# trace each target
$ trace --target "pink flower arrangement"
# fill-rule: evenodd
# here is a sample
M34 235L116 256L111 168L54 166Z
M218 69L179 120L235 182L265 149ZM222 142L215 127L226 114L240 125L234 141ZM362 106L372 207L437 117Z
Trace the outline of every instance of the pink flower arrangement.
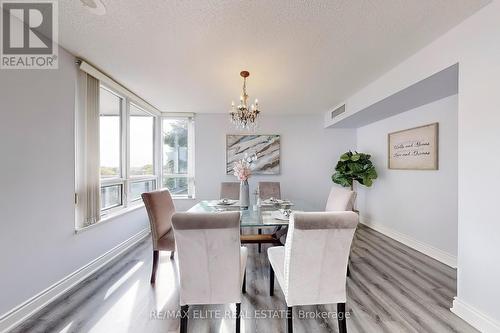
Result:
M246 181L251 175L251 171L250 164L248 161L244 160L240 160L240 161L235 162L233 168L234 173L233 174L241 181Z

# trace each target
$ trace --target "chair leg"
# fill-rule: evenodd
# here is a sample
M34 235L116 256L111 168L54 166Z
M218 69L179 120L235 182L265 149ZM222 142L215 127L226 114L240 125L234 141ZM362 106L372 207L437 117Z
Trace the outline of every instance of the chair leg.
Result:
M246 270L245 268L243 281L242 288L242 293L245 294L246 292Z
M293 333L293 314L292 307L288 307L287 310L287 329L288 333Z
M240 333L241 319L241 303L236 303L236 333Z
M154 249L153 254L152 273L150 281L151 284L155 284L157 268L159 257L159 251Z
M261 243L258 243L258 252L261 253ZM259 228L258 230L258 234L261 235L262 233L262 229Z
M274 271L272 266L271 264L269 265L270 269L269 273L270 285L270 296L273 296L274 294Z
M175 252L176 251L172 250L170 255L170 259L174 259Z
M350 266L348 262L347 269L347 277L350 277L350 267L348 266Z
M338 303L337 306L337 313L339 329L339 333L347 333L346 319L345 316L345 303Z
M187 333L188 315L189 306L188 305L184 305L182 306L181 307L181 314L180 329L180 333Z

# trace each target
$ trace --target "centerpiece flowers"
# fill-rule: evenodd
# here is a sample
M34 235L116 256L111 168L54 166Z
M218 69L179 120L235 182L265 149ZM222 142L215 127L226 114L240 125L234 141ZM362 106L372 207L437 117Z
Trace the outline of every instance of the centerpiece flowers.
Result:
M244 208L248 208L249 204L249 187L248 180L251 175L251 163L247 159L243 159L234 163L233 170L233 174L237 177L240 182L240 193L239 197L240 201L240 207Z

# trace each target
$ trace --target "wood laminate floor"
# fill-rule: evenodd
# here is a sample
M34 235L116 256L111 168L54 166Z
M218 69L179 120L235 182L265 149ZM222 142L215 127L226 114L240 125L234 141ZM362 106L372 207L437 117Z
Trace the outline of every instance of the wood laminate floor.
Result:
M347 324L349 333L408 332L478 332L449 310L456 292L456 271L369 228L360 225L351 256L351 276L348 280L348 295L347 308L350 315ZM176 268L167 251L161 254L157 284L153 288L149 283L151 264L151 245L149 239L141 242L121 258L102 269L69 292L14 329L10 333L43 332L58 333L81 332L107 333L112 332L178 332L179 320L171 317L170 311L178 310L178 284ZM269 296L268 264L265 245L259 255L256 245L249 245L249 259L247 265L247 293L243 296L242 311L246 317L242 319L242 332L286 332L286 319L274 317L280 314L271 310L286 310L283 294L276 281L274 298ZM294 309L294 332L338 332L337 321L333 317L336 305L298 307ZM234 310L234 306L196 306L190 308L190 315L204 319L189 319L188 332L234 332L235 324L233 318L205 319L209 317L217 317L227 311ZM329 319L298 319L299 314L315 316L317 310ZM260 310L256 316L255 309Z

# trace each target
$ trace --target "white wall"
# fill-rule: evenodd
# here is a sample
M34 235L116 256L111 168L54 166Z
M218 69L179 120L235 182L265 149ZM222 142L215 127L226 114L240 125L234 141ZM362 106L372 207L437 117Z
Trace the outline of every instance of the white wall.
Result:
M497 152L500 139L500 41L500 0L494 1L456 27L372 83L355 94L346 101L349 113L358 111L458 62L459 63L458 162L458 294L452 310L485 332L500 332L500 265L497 260L500 249L500 225L497 211L500 183L500 177L495 177L500 167L500 158Z
M451 257L457 257L458 206L458 171L457 167L458 139L457 135L458 123L458 96L454 95L360 128L357 132L357 146L359 151L371 154L379 176L371 188L358 186L358 201L357 206L365 222L377 228L384 228L404 235L409 238L446 253ZM397 170L389 170L387 166L387 134L393 132L439 121L439 170L433 171Z
M255 132L262 134L281 134L281 174L276 176L267 175L253 176L249 179L251 196L259 180L281 181L282 197L301 200L310 207L317 209L323 209L332 183L330 179L335 164L341 154L347 150L355 148L356 132L351 129L324 129L322 115L300 115L278 116L269 115L264 112L260 124L260 128ZM240 134L229 121L228 114L198 114L195 119L196 163L195 169L196 177L196 200L219 198L220 181L238 181L234 176L225 174L225 154L226 134ZM194 201L188 200L176 200L176 208L182 209L191 207Z
M77 69L73 57L61 48L59 52L59 70L0 70L0 224L0 315L28 299L147 227L147 217L143 209L101 225L77 235L74 231L74 113L75 88Z

